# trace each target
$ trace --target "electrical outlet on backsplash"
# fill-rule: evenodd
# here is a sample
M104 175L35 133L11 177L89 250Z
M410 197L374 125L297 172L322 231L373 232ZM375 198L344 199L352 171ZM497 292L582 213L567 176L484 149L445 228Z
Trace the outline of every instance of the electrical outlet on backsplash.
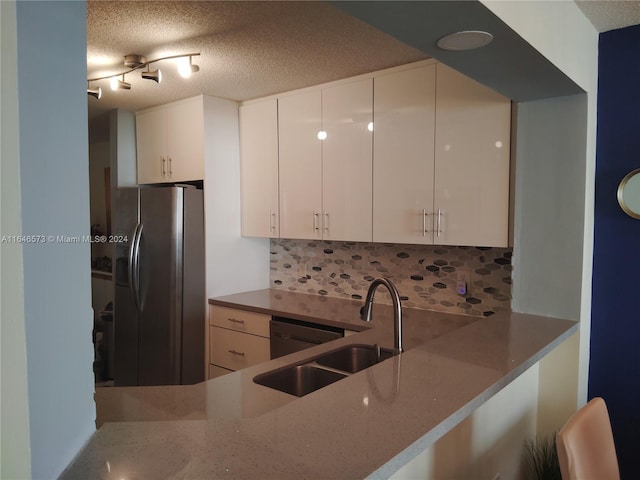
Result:
M271 239L270 280L272 288L351 299L363 299L371 281L377 277L385 276L392 280L400 292L403 306L478 316L489 316L496 312L511 310L511 296L512 248L435 246L279 239ZM458 291L459 278L468 279L466 293L461 295Z

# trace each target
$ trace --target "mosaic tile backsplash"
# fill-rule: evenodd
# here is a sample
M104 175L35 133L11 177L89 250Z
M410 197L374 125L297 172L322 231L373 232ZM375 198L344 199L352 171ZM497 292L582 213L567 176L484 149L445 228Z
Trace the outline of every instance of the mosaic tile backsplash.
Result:
M403 306L478 316L489 316L496 312L511 310L511 295L512 249L481 247L454 247L301 240L271 239L270 278L272 288L351 299L364 299L370 283L374 278L384 276L392 280L400 292ZM467 294L459 295L456 291L458 279L466 275L469 280ZM376 301L391 303L385 290L381 287L376 294Z

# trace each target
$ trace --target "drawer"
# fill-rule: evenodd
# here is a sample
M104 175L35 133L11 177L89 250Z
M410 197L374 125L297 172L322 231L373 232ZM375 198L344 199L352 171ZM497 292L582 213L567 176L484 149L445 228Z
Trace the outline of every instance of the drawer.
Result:
M238 332L218 327L210 326L210 363L232 370L238 370L270 360L270 342L269 338Z
M263 314L241 310L231 308L216 306L209 306L209 324L220 327L269 338L269 323L271 319L270 315Z

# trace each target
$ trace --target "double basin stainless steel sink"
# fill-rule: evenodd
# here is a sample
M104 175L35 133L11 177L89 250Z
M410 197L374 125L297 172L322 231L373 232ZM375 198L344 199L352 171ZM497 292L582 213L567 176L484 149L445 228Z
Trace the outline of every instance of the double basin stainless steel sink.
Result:
M268 372L258 375L252 380L256 383L296 396L301 397L378 363L393 356L393 351L385 349L381 349L376 345L350 345Z

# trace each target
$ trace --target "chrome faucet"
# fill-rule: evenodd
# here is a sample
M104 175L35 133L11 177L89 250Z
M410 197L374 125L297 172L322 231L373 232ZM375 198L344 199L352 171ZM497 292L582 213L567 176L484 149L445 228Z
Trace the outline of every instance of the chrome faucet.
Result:
M394 284L388 279L383 277L373 280L368 290L365 302L360 311L360 318L368 323L371 319L373 300L377 287L384 284L391 296L393 306L394 318L394 353L397 354L403 352L402 341L402 314L400 296L398 291Z

